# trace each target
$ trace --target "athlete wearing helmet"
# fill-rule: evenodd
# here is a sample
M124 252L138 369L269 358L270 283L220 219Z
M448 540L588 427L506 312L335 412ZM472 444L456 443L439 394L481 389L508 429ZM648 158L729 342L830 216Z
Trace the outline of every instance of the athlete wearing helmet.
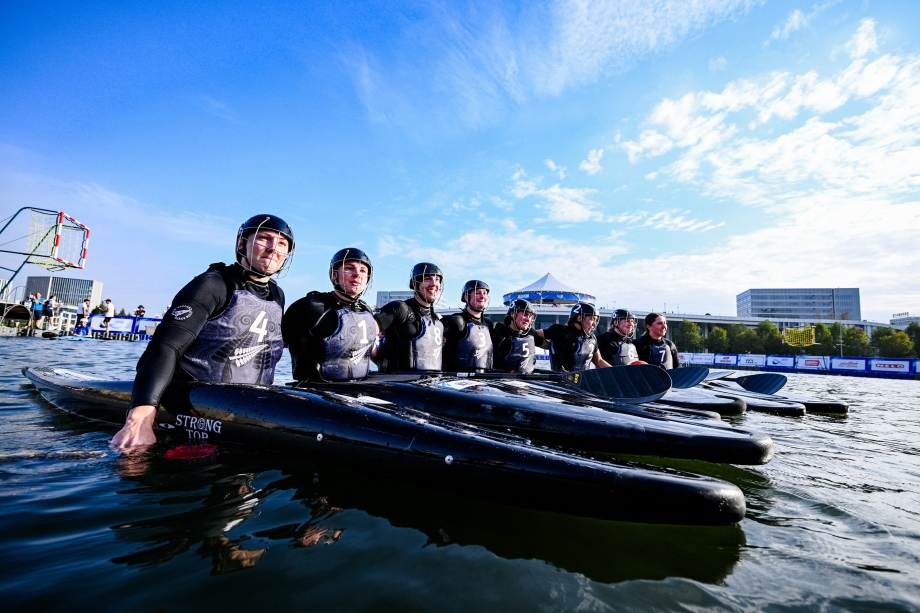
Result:
M510 304L508 312L503 321L496 324L492 330L492 341L494 353L494 367L501 371L528 374L533 372L535 365L535 351L537 344L537 333L531 328L537 313L534 307L529 301L522 299L516 299ZM543 339L538 339L541 344Z
M173 380L267 384L273 383L274 369L282 354L283 344L280 327L284 305L284 294L271 277L284 269L294 251L294 237L290 226L277 216L264 214L252 217L240 226L235 246L236 264L213 264L179 291L139 361L125 426L112 439L111 446L117 450L152 444L156 440L153 431L156 408Z
M599 317L597 309L590 303L580 302L573 306L567 324L555 324L536 333L544 340L542 347L550 349L551 366L553 370L572 371L585 370L591 362L598 368L612 366L597 352L597 340L593 332L598 323Z
M440 268L431 263L423 262L414 266L410 274L409 286L414 292L414 296L408 300L391 302L381 308L374 316L384 339L378 351L377 362L383 372L409 371L424 372L441 370L444 326L440 316L433 309L440 296L443 285L443 274Z
M652 312L645 317L645 323L646 331L635 343L639 359L651 364L657 365L667 370L679 367L680 363L676 344L664 338L667 331L667 323L666 316L660 313Z
M640 361L633 341L636 324L635 318L631 312L625 309L615 309L609 330L598 336L598 346L602 357L613 366L632 364Z
M443 318L445 344L443 350L443 370L451 372L482 372L492 368L493 356L493 346L491 338L493 322L482 315L489 302L489 285L481 280L470 280L465 283L461 293L461 302L465 304L464 310Z
M281 326L284 341L289 344L294 378L298 380L329 381L343 381L367 378L370 367L370 360L376 353L377 326L368 306L361 298L373 280L373 265L365 252L356 248L346 248L335 253L330 261L329 278L334 290L330 292L313 291L293 303L284 315Z

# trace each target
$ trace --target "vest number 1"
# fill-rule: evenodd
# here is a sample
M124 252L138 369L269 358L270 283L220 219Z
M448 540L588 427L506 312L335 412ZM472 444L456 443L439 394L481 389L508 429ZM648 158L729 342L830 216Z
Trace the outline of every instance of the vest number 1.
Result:
M262 343L264 338L267 333L267 325L268 321L265 317L266 313L265 311L261 311L258 316L249 329L249 331L259 336L258 343Z
M362 344L366 344L369 342L367 332L367 321L361 320L358 324L358 326L361 330L361 334L360 343Z

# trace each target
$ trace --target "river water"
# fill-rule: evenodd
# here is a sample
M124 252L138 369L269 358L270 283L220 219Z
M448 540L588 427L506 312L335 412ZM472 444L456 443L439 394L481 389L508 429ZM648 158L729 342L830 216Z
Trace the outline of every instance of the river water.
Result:
M745 492L748 516L737 526L714 528L657 526L590 520L489 504L408 483L240 447L227 447L204 459L171 459L174 443L164 439L141 456L129 458L111 452L106 445L115 430L71 415L49 405L19 373L23 366L52 365L130 379L144 343L48 341L0 337L0 550L6 552L0 581L3 610L179 611L305 609L432 611L783 610L920 611L920 382L791 374L786 390L850 401L850 416L787 418L752 412L729 421L771 434L777 457L765 466L740 468L684 460L657 463L730 480ZM287 357L277 381L291 378Z

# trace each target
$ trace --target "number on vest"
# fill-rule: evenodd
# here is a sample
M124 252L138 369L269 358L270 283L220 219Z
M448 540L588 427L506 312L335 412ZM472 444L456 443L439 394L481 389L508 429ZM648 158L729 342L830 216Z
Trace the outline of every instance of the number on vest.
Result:
M360 343L362 344L366 344L369 342L367 332L367 323L365 320L361 320L358 324L358 326L361 330L361 334Z
M259 334L258 343L262 343L264 337L267 333L267 326L268 320L265 318L266 312L262 310L249 329L250 333Z

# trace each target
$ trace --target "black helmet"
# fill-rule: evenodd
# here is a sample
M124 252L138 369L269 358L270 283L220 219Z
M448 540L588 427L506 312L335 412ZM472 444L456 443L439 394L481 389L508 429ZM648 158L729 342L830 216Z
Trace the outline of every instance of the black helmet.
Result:
M635 321L635 317L629 310L623 309L616 309L613 314L613 320L631 320Z
M356 261L364 263L368 268L368 282L365 291L371 285L373 278L373 266L369 257L363 250L356 248L347 248L337 251L332 257L329 267L329 277L335 289L343 293L348 294L337 282L334 275L334 270L339 266L349 261Z
M594 305L586 302L580 302L572 307L570 315L570 320L577 318L579 315L584 316L597 316L598 312Z
M444 277L443 273L439 267L432 263L428 262L422 262L413 266L410 277L409 287L413 290L417 288L418 283L422 282L425 276L439 276L442 282Z
M289 263L295 247L294 235L289 225L284 220L277 216L268 214L260 214L252 217L245 221L238 230L236 248L236 261L240 263L245 254L240 250L239 243L241 239L245 239L251 234L260 230L271 230L279 232L281 235L288 239L289 244L289 248L285 264Z
M532 303L524 299L515 299L509 306L508 314L510 315L519 312L527 312L536 315L536 310Z
M488 284L482 281L476 280L471 280L466 282L462 289L461 300L463 303L467 303L467 297L469 292L474 291L478 289L485 289L488 293L490 290Z

